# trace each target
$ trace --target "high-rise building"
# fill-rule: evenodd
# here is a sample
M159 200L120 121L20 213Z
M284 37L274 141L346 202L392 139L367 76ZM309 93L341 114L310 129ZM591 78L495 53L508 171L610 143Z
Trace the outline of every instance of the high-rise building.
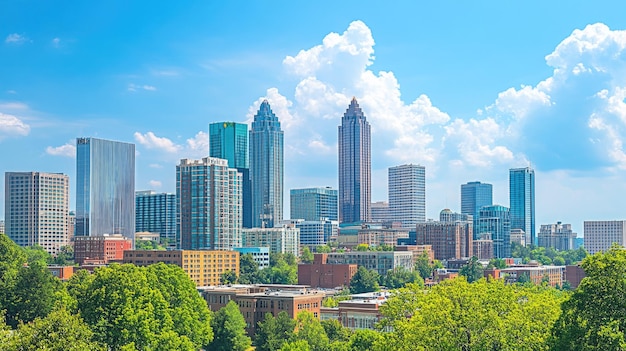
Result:
M389 223L393 221L390 211L389 202L385 201L379 201L371 203L371 221L381 223Z
M471 222L455 221L457 222L447 222L429 221L416 224L416 245L431 245L436 259L441 260L457 259L471 257L473 248L473 228Z
M232 248L242 246L241 232L242 228L241 206L241 187L242 175L233 168L229 168L227 160L209 157L198 160L182 159L176 169L176 195L177 217L176 222L178 248L185 250L232 250Z
M538 235L538 246L543 247L551 247L558 251L569 250L574 250L575 245L574 245L577 234L572 231L571 224L562 224L560 221L555 224L541 225Z
M147 191L140 191L136 192L136 223L135 228L136 232L145 232L158 233L162 242L166 242L168 249L176 249L176 195L172 193L157 193L154 191L149 190Z
M339 223L367 222L371 220L371 139L370 126L355 97L342 117L342 124L338 128L338 142L339 196Z
M479 211L483 206L492 206L492 184L482 183L478 181L470 182L461 185L461 214L473 215L474 231L474 239L477 239L478 229L478 219Z
M510 169L509 180L510 207L511 229L522 229L526 234L526 245L537 244L535 232L535 173L531 167L522 168Z
M290 213L292 219L303 219L307 221L318 221L322 219L326 219L336 221L338 218L338 212L337 201L338 191L329 187L320 187L316 188L290 189Z
M228 166L235 169L242 174L242 226L247 229L252 227L252 186L250 178L249 155L249 133L247 124L232 122L219 122L209 124L209 156L228 160Z
M52 255L56 255L62 246L68 245L69 229L69 176L58 173L28 172L5 172L5 229L8 236L20 246L26 246L39 245Z
M417 223L425 221L425 166L410 164L401 165L388 168L388 180L389 202L390 212L394 222L401 222L403 228L414 228Z
M510 212L508 208L500 205L484 206L480 209L478 223L479 233L475 236L478 238L483 238L489 233L493 242L493 249L494 257L499 258L506 258L511 256L511 239L510 241L511 229Z
M584 221L584 247L590 254L594 254L598 252L605 252L615 243L623 247L626 246L626 220L610 220L608 221Z
M106 234L120 234L134 241L135 225L135 144L87 137L89 138L77 138L76 147L76 215L75 236L98 236Z
M273 113L267 100L264 100L254 118L249 136L250 146L250 168L252 187L252 227L272 228L283 220L283 176L284 172L283 157L284 150L283 141L283 132L277 116Z

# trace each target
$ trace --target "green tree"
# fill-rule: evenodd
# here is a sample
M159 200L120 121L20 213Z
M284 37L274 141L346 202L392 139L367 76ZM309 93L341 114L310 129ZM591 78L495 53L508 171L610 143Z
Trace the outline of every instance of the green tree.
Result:
M26 254L27 258L27 263L32 264L36 262L46 265L52 261L52 257L42 246L38 245L31 246L22 248Z
M478 260L477 256L473 256L466 265L461 268L459 274L466 277L467 281L471 283L480 279L484 277L484 269L482 265Z
M420 275L423 279L429 278L432 277L433 272L435 268L433 264L431 264L430 259L427 253L423 252L417 259L415 265L415 269Z
M247 336L245 331L246 323L244 318L240 311L238 306L232 299L228 304L216 312L211 322L213 328L214 338L209 347L210 350L221 351L243 351L247 349L251 346L251 339Z
M0 234L0 311L5 310L12 299L11 294L12 296L17 279L18 273L20 269L26 262L26 253L5 234Z
M561 307L562 313L554 327L551 345L553 350L626 350L626 295L626 250L616 245L604 253L597 253L584 259L582 263L586 276L568 301L564 302Z
M489 263L487 267L490 268L503 269L507 267L507 265L504 259L500 258L492 258Z
M373 270L369 270L360 265L357 271L350 281L350 292L354 294L361 293L377 291L379 290L379 286L378 282L379 278L379 274Z
M370 249L369 245L364 243L362 243L355 246L354 249L356 251L362 252L369 251Z
M302 250L301 257L300 255L300 260L302 263L309 264L313 263L314 257L314 256L310 249L308 249L310 248L305 246Z
M310 312L306 311L298 312L296 323L296 332L292 338L292 341L305 341L309 346L312 351L324 351L329 345L330 341L326 333L319 320Z
M403 267L399 267L389 271L383 276L382 275L380 284L390 289L396 289L404 286L409 283L415 283L423 286L424 282L420 275L417 271L410 271Z
M350 329L343 327L339 321L335 319L329 319L320 322L327 336L331 342L342 341L349 341L351 336Z
M331 247L327 244L325 245L320 245L315 247L315 251L318 253L329 253L332 251Z
M73 246L69 245L65 245L65 246L60 247L60 249L56 256L52 258L52 264L61 265L67 265L74 264L74 253Z
M257 351L272 351L280 349L285 343L293 337L296 324L296 321L290 317L285 311L281 311L275 318L271 313L266 313L264 321L258 323L258 327L256 331L254 343Z
M156 241L150 240L135 240L135 249L138 250L166 250L165 246Z
M285 343L280 349L280 351L310 351L312 350L308 343L304 340L296 340L298 341L289 342Z
M220 284L226 285L229 284L233 284L237 283L238 279L236 273L236 272L230 270L223 272L220 276Z
M381 333L373 330L367 329L359 329L354 332L351 337L350 342L350 346L351 350L356 351L366 351L373 350L374 345L379 341L382 337Z
M297 261L294 255L290 253L285 254L279 253L270 254L270 271L269 271L271 283L278 284L296 284L298 280L297 271Z
M259 268L258 264L250 253L246 253L248 254L240 255L240 273L238 281L243 284L249 284L260 283L258 280L258 276Z
M554 258L552 263L557 266L561 266L565 265L565 259L563 257L559 256Z

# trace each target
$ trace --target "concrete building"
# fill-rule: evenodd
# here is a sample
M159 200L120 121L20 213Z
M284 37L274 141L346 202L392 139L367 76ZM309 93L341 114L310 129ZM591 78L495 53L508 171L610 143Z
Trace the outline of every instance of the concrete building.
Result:
M454 212L449 209L443 209L440 213L439 221L442 222L455 222L459 221L464 222L473 222L473 215L469 214L458 213Z
M339 206L339 223L371 222L371 135L370 126L362 110L359 106L357 101L354 97L342 118L342 122L338 129L338 148L339 192L338 196Z
M290 189L290 216L292 220L302 219L306 221L319 221L325 219L336 221L338 220L338 191L329 187L319 187L315 188Z
M388 168L388 175L389 207L393 222L401 222L403 228L415 228L416 223L425 222L426 203L425 198L426 191L425 186L425 167L420 165L408 164Z
M77 138L76 143L76 236L100 236L106 234L120 234L134 241L135 225L135 144L93 138Z
M221 276L224 272L231 271L239 275L239 253L235 251L215 250L130 250L124 251L123 258L123 263L130 263L139 266L146 266L158 263L172 264L181 267L189 277L198 286L212 286L219 285Z
M307 220L299 220L283 221L284 225L286 223L293 225L300 230L300 245L309 247L313 251L316 246L324 245L330 242L332 239L337 237L338 233L338 221L326 219L322 219L320 220L315 220L311 221Z
M5 222L4 220L0 220L0 233L5 233ZM6 212L6 208L5 206L5 210ZM6 195L6 192L5 193Z
M397 245L398 239L403 238L409 238L409 230L400 228L364 228L358 231L358 244L366 244L370 246L374 246L387 245L392 247Z
M135 227L136 233L145 232L158 233L160 242L167 243L167 249L175 249L177 244L176 237L176 194L170 193L157 193L151 190L145 191L137 191L135 194L135 210L136 216Z
M300 240L300 229L299 229L292 225L283 225L282 227L268 228L255 228L243 229L243 247L269 247L270 253L290 253L297 257L299 256Z
M228 160L206 157L200 160L182 159L176 167L177 236L178 248L188 250L231 250L236 247L242 247L242 210L241 190L242 175L236 169L228 167Z
M321 312L321 320L329 320L334 319L339 321L343 326L352 330L367 329L376 330L377 323L384 318L380 312L380 306L384 304L391 295L387 292L374 292L368 293L352 295L350 300L340 301L338 307L334 308L330 308L322 307ZM391 331L389 328L384 331Z
M431 245L434 252L435 259L444 260L455 258L471 257L473 255L472 251L473 247L473 227L471 222L444 222L431 221L423 223L418 223L416 227L416 245Z
M480 260L489 260L494 258L494 254L493 241L491 238L491 234L487 233L483 233L478 239L473 241L473 255L477 257Z
M529 167L510 169L509 180L510 216L511 229L522 229L526 234L526 240L527 245L533 244L537 245L535 230L535 174L533 169Z
M521 229L511 229L510 240L511 244L515 243L520 245L522 246L526 246L526 236L525 232Z
M365 267L366 269L375 270L381 275L385 275L387 271L402 267L412 272L414 267L413 260L413 252L391 251L351 251L353 252L333 253L329 253L327 257L327 264L354 264Z
M612 220L608 221L584 221L584 248L592 255L598 252L605 252L615 243L621 246L626 246L626 220Z
M416 263L418 259L425 253L431 263L435 260L434 253L431 245L399 245L395 247L395 251L405 251L412 252L414 264Z
M119 234L112 235L88 236L79 236L75 237L74 246L74 257L75 262L81 265L86 264L107 264L113 262L121 262L124 257L124 252L132 249L133 245L132 240Z
M492 194L492 184L482 183L478 181L470 182L461 185L461 213L464 214L473 216L474 234L474 239L477 239L478 229L478 221L479 211L482 207L493 205Z
M324 288L331 289L339 287L349 287L350 281L357 271L358 267L356 264L327 264L328 254L314 254L314 262L310 264L298 264L298 284L311 286L313 288Z
M269 268L270 264L270 256L269 247L241 247L239 248L233 248L233 250L238 252L242 255L250 254L255 262L257 262L259 269Z
M558 251L569 250L574 250L575 246L575 241L577 234L572 231L571 224L562 224L560 221L555 224L541 225L538 235L538 246L547 248L550 247Z
M372 222L378 222L382 223L387 222L392 222L392 218L390 210L389 203L385 201L379 201L371 203L371 214Z
M498 205L494 205L492 206L486 206L480 209L478 222L479 233L475 236L480 237L485 234L489 234L493 243L494 257L499 258L511 257L511 243L510 236L511 228L510 213L508 208Z
M3 231L17 244L23 247L39 245L46 251L54 256L59 252L61 247L69 244L69 176L58 173L30 172L5 172L5 223Z

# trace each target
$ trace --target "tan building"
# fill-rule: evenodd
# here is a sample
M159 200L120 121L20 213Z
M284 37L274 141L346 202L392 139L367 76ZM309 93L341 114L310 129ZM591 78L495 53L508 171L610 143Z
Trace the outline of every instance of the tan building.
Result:
M538 234L538 246L547 248L550 247L558 251L573 250L575 249L575 240L577 236L577 233L573 232L571 228L571 224L562 224L560 221L555 224L543 225L540 226L540 230Z
M356 274L358 267L356 264L327 264L327 260L328 254L323 253L314 255L314 262L311 264L298 264L298 284L311 286L313 288L326 288L330 289L343 286L348 287L351 279Z
M480 235L480 239L473 241L473 255L477 257L480 260L489 260L494 258L494 250L493 241L490 234L486 233Z
M322 300L325 296L323 292L309 289L305 286L299 285L234 285L232 286L218 286L205 288L201 292L211 311L217 311L226 305L231 300L237 303L246 323L246 330L249 336L254 336L259 322L264 321L266 313L271 313L274 317L284 310L292 318L296 318L301 311L310 311L316 318L320 318L320 311Z
M145 266L162 262L168 264L173 264L179 266L186 272L190 279L194 281L197 286L214 286L220 284L220 278L223 273L227 271L233 271L239 276L239 253L235 251L213 250L130 250L124 252L123 259L124 263L130 263L140 266Z
M435 260L434 256L434 252L431 245L400 245L395 247L395 251L408 251L412 252L413 256L413 263L416 263L418 259L422 254L426 253L431 263Z
M132 249L133 245L131 240L119 234L105 235L98 236L76 236L74 239L74 246L75 262L81 265L86 264L107 264L111 262L121 262L124 257L124 251Z
M386 292L374 292L369 293L353 295L351 299L339 302L338 307L332 308L321 307L321 320L327 320L334 319L339 321L343 326L352 330L365 329L370 329L375 330L376 325L383 317L379 310L380 306L386 302L390 294Z
M431 222L418 223L416 227L416 243L419 245L431 245L434 251L435 259L441 260L456 259L473 256L473 226L472 222L445 222L429 221Z
M351 251L353 252L333 253L329 253L327 261L328 264L354 264L365 267L366 269L375 270L381 275L385 275L387 271L402 267L412 272L414 268L413 259L413 252L391 251Z
M358 244L366 244L370 246L379 246L381 245L396 246L399 238L409 238L409 233L408 229L392 228L374 229L366 228L358 231Z
M540 285L543 281L547 281L550 286L562 286L563 284L565 273L565 266L550 266L528 265L517 265L519 266L514 266L500 270L500 276L504 278L507 283L514 283L518 281L522 275L526 275L532 284Z

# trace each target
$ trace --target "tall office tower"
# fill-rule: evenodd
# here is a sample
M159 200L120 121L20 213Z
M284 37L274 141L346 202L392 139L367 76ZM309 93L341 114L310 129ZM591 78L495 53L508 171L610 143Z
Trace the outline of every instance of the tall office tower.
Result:
M330 187L320 187L318 188L290 189L290 213L292 219L303 219L307 221L317 221L325 219L336 221L338 218L338 211L337 202L338 192Z
M242 225L241 203L242 175L234 168L228 168L228 160L206 157L201 160L182 159L176 169L176 214L177 240L179 249L188 250L197 250L201 249L214 250L231 250L236 247L242 247L242 239L241 235Z
M473 256L473 238L471 222L464 222L460 221L454 222L445 222L430 221L426 222L421 222L416 224L416 245L431 245L434 252L435 259L441 260L458 259Z
M403 228L414 228L417 223L425 221L425 167L418 165L410 164L401 165L388 168L388 182L389 202L390 212L394 222L401 222Z
M531 167L510 169L509 180L510 207L511 225L511 229L522 229L526 234L526 245L537 245L535 233L535 173Z
M571 250L575 250L575 241L577 234L572 231L571 224L562 224L560 221L555 224L543 225L540 226L540 230L538 234L538 246L547 248L551 247L558 251Z
M149 190L147 191L138 191L135 196L136 206L136 223L135 228L136 232L145 232L158 233L162 242L166 242L168 249L176 249L176 195L171 193L159 193Z
M461 213L471 215L473 216L474 230L474 239L477 239L478 229L478 217L479 211L483 206L492 206L492 184L482 183L478 181L470 182L461 185Z
M511 256L511 239L510 241L511 229L510 212L508 208L498 205L494 205L490 206L485 206L480 209L478 223L479 233L475 236L478 238L484 238L491 234L491 239L493 242L493 249L494 257L499 258L506 258Z
M209 156L228 160L228 166L235 169L242 174L242 227L247 228L252 228L252 193L249 162L248 125L234 122L219 122L209 124Z
M68 228L69 202L69 177L63 174L55 173L29 172L5 172L5 229L8 236L20 246L41 245L49 254L56 255L62 246L68 245L69 232Z
M354 96L349 106L342 118L342 124L338 128L338 158L339 180L339 223L367 222L371 220L371 137L370 126L357 102Z
M75 236L100 236L106 234L120 234L134 241L135 225L135 144L86 137L88 138L77 138L76 153L76 219Z
M250 144L250 168L252 187L252 227L272 228L283 219L283 176L284 172L283 157L284 150L283 141L283 132L277 116L273 113L267 100L264 100L254 118L249 136Z
M607 221L584 221L584 247L590 254L594 254L598 252L605 252L615 243L623 247L626 246L626 220L609 220Z

